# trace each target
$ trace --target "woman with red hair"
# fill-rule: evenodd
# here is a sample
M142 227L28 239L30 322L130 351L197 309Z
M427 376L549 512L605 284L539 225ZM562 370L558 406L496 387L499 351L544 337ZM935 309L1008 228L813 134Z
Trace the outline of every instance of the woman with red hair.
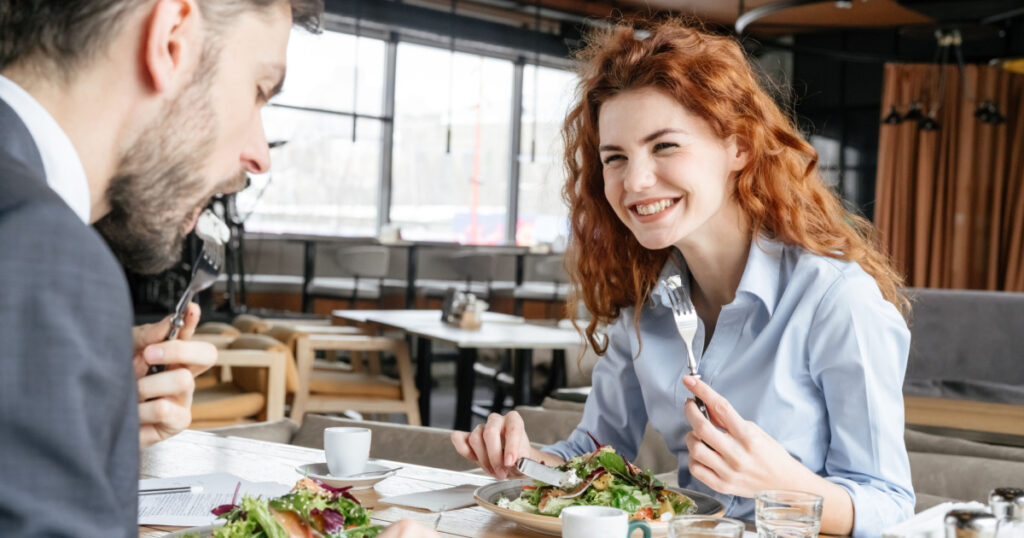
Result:
M585 330L587 341L600 355L581 423L567 440L537 450L530 447L519 414L495 415L472 432L453 433L456 449L499 479L513 474L515 461L524 455L552 464L594 449L588 433L632 460L648 423L660 432L679 459L679 486L710 493L724 502L728 515L753 520L753 496L760 490L785 489L815 492L825 497L821 532L869 537L913 514L914 498L904 441L902 386L910 341L899 277L872 238L870 222L846 211L816 172L816 153L761 87L736 41L671 21L652 24L644 34L625 24L595 36L581 53L579 93L565 123L567 181L564 194L569 204L572 231L568 265L576 293L570 302L583 303L593 316ZM661 281L676 275L687 283L700 321L693 346L699 377L689 375L684 345ZM707 404L708 419L698 410L694 396Z

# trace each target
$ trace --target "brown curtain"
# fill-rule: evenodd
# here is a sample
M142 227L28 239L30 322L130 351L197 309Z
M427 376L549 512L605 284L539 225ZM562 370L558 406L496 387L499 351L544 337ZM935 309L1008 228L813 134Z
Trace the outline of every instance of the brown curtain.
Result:
M962 77L955 66L946 66L941 102L936 109L940 70L935 64L886 64L884 72L883 115L894 106L901 115L907 113L910 102L919 101L925 116L933 110L941 128L934 131L920 130L917 121L906 120L898 124L882 124L880 132L875 221L882 240L910 286L921 287L1024 291L1024 104L1024 76L995 67L968 65ZM999 124L984 123L974 115L976 110L985 100L992 100L1006 120Z

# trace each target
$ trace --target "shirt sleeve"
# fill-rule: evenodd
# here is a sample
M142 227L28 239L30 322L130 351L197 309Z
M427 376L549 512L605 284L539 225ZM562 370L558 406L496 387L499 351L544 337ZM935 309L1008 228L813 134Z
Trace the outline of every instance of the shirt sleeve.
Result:
M896 308L882 297L874 280L856 266L857 270L843 273L824 295L815 313L808 342L810 373L823 393L830 422L830 442L825 459L825 478L841 486L849 493L854 505L854 536L880 536L884 529L912 516L915 502L908 458L904 442L904 410L902 387L908 357L910 337L906 323Z
M621 315L606 331L609 343L606 354L597 361L592 378L592 388L585 405L582 420L567 440L543 447L542 450L566 459L593 451L596 447L591 435L600 443L613 446L619 454L630 461L635 460L648 420L640 385L634 369L634 354L631 344L634 329L632 308L623 310Z

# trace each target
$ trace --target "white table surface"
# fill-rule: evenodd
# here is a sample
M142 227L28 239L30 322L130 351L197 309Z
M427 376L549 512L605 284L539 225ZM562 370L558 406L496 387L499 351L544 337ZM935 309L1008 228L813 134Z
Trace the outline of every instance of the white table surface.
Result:
M566 329L528 324L520 317L491 312L484 312L482 328L475 330L468 330L452 327L440 321L440 310L334 310L332 316L352 321L375 323L399 329L414 335L451 343L461 348L492 349L563 349L582 345L582 339L575 329Z

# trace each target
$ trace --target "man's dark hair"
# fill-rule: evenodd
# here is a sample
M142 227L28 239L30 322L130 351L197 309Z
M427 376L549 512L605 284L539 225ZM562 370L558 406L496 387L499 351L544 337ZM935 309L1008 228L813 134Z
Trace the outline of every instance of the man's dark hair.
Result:
M20 60L40 61L58 70L62 76L69 77L76 68L105 50L131 12L140 7L151 4L153 0L0 0L0 70ZM319 32L324 0L198 0L199 9L214 31L230 21L231 16L251 9L265 9L280 2L290 2L294 24L313 32Z

